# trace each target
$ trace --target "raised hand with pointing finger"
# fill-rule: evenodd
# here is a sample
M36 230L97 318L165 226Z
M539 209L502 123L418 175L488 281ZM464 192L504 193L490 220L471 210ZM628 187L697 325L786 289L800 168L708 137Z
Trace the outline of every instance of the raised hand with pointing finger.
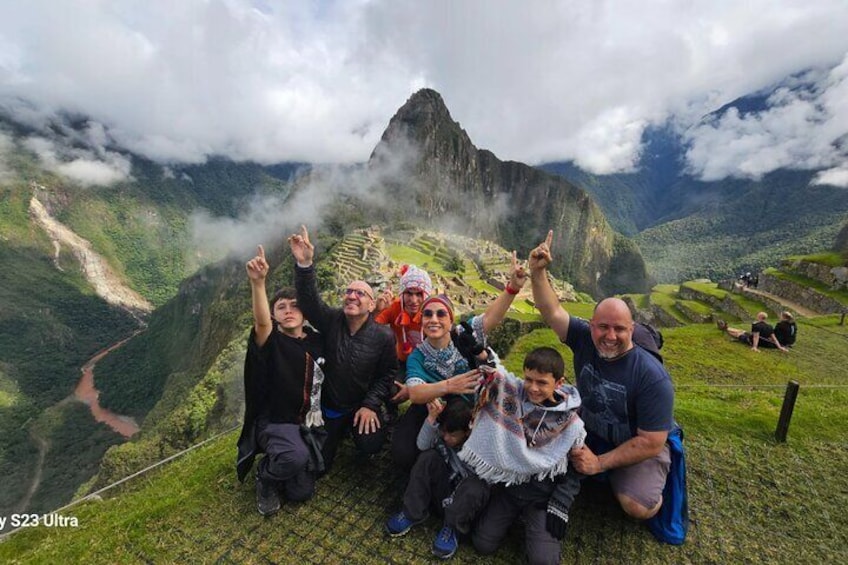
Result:
M293 255L299 266L304 267L312 266L314 254L314 246L310 241L308 232L305 225L301 225L299 233L293 234L287 239Z
M531 272L541 270L547 268L552 261L551 248L553 237L553 230L549 230L545 240L530 252L528 265Z
M269 266L266 259L264 249L262 245L258 245L257 250L257 255L246 263L246 269L248 277L251 281L264 281L269 271Z

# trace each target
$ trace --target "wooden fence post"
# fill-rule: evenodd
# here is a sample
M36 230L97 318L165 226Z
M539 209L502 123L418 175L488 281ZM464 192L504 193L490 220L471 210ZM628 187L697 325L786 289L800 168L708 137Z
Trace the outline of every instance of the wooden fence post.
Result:
M792 415L798 394L799 388L799 383L791 379L787 385L779 419L775 435L777 441L782 443L786 441L789 426Z

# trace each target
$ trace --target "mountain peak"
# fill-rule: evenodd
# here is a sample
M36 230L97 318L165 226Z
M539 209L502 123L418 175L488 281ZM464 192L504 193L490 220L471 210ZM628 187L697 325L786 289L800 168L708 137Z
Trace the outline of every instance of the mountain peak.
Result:
M465 153L476 152L476 148L458 122L454 121L441 95L433 89L425 88L417 91L400 107L391 119L378 144L370 156L372 160L386 150L403 143L409 142L421 148L424 154L429 153L427 149L441 141L449 140L456 147L465 147Z

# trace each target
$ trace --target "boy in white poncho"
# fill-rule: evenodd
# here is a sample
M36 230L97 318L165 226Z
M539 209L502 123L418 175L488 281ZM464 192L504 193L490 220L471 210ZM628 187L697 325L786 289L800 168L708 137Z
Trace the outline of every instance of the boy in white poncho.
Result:
M473 544L480 553L490 554L496 551L512 524L520 515L524 517L526 554L530 563L560 563L561 539L565 536L570 507L580 487L580 474L567 462L570 448L582 445L585 435L583 423L575 410L581 405L578 389L564 383L564 360L554 348L542 347L531 351L524 360L524 380L519 379L501 368L481 391L479 409L472 432L459 454L460 459L469 465L480 478L492 484L491 498L472 534Z

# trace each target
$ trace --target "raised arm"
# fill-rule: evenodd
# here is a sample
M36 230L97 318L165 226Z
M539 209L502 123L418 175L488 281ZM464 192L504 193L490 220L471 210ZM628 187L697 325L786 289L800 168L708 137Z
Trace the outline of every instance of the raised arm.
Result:
M314 246L310 241L308 232L305 225L301 225L300 231L296 234L292 234L288 239L291 250L298 266L304 268L312 266L314 255Z
M535 306L540 312L544 320L553 330L562 341L566 338L569 326L570 317L568 313L560 304L557 296L550 284L547 275L547 266L553 261L550 249L554 233L550 229L544 242L531 251L528 263L531 279L531 284Z
M296 262L295 271L295 287L298 298L298 306L303 313L305 318L317 329L322 332L326 332L332 317L337 311L324 303L318 290L316 277L313 263L314 247L310 242L307 228L302 225L300 232L292 235L287 239Z
M259 244L256 256L246 263L246 269L251 288L252 306L254 317L255 341L258 346L263 346L269 337L273 327L271 315L266 292L266 279L269 269L263 246Z
M510 278L501 294L487 308L483 320L483 333L487 334L501 323L519 291L523 288L527 281L528 276L526 271L522 265L517 261L516 251L512 252L512 265Z

